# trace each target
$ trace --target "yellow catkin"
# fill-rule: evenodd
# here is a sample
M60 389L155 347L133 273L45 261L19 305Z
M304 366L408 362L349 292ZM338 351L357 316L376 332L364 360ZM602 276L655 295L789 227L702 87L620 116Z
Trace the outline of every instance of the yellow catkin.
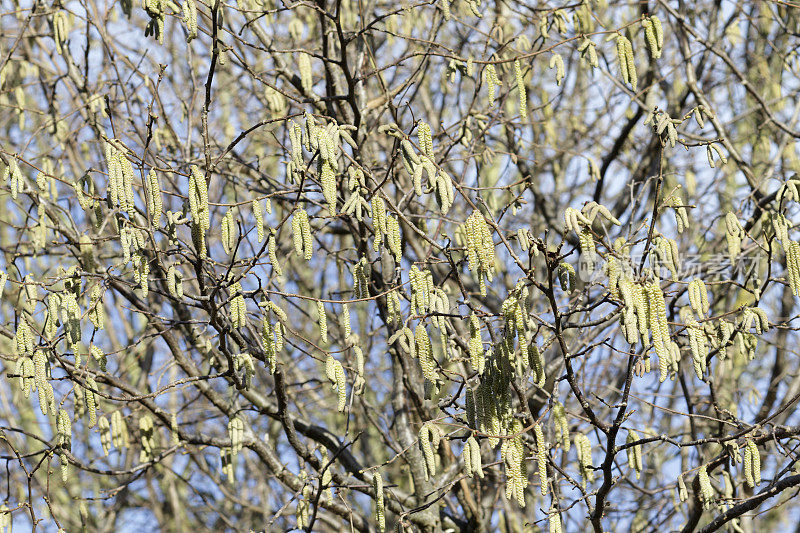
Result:
M712 506L714 497L714 491L709 478L706 465L702 465L699 469L697 476L700 488L700 498L703 504L703 508L707 509Z
M151 225L158 228L163 212L162 194L157 175L154 169L151 169L147 176L148 207L151 219Z
M518 92L519 96L520 116L522 120L527 120L527 97L525 84L519 59L515 59L514 64L514 68Z
M323 301L317 301L316 304L318 323L320 331L320 338L323 343L328 343L328 334L327 318Z
M259 243L263 242L265 235L263 213L262 213L260 201L256 199L254 199L251 204L254 217L256 225L257 235L257 239Z
M494 105L496 93L496 87L502 85L497 76L496 67L490 63L485 67L484 72L484 79L487 84L488 92L489 103L490 107Z
M537 423L534 427L534 432L537 450L537 463L540 485L541 495L546 497L548 490L547 465L547 446L541 426Z
M198 36L197 9L195 0L184 0L182 5L183 17L183 21L187 27L187 33L186 42L189 43Z
M636 91L638 81L631 41L622 34L617 34L616 46L621 76L624 82L630 84L633 90Z
M379 531L385 531L385 509L383 489L383 481L381 475L377 470L373 474L373 489L375 493L375 520Z

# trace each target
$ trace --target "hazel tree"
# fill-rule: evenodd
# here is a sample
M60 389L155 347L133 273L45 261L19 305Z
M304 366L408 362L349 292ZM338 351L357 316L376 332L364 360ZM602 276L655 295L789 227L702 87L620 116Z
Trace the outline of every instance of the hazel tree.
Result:
M748 532L788 529L798 517L800 439L797 300L800 296L800 153L799 7L787 2L638 1L310 0L168 1L2 0L0 14L0 457L4 464L0 529L123 531L135 524L158 531L619 531Z

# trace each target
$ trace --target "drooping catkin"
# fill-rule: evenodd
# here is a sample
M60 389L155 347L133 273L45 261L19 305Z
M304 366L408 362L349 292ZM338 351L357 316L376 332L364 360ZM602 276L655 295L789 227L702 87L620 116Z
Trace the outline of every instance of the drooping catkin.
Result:
M669 348L670 339L668 326L666 318L666 307L663 293L657 281L651 281L648 285L646 290L647 298L648 320L653 337L653 344L656 352L659 358L659 368L662 369L660 378L662 382L667 377L663 370L671 359ZM661 361L663 357L664 362Z
M548 514L549 528L549 533L562 533L562 524L560 514L556 507L552 507Z
M274 271L275 275L281 277L283 273L280 263L277 256L277 246L276 242L277 238L277 234L275 230L271 228L270 233L268 245L268 253L269 259Z
M197 8L194 0L184 0L182 5L183 17L183 21L186 25L188 34L186 39L187 44L197 37L198 33L197 12Z
M181 300L183 297L183 274L173 263L168 267L167 276L167 285L170 295Z
M599 68L599 62L596 50L596 44L588 38L585 38L579 47L578 51L583 59L588 63L591 68Z
M557 401L553 408L553 421L554 423L556 436L560 441L565 453L569 452L571 443L570 441L569 424L567 420L566 413L564 405Z
M435 454L439 444L440 436L438 426L429 422L427 422L421 426L418 436L419 444L425 463L425 467L426 481L436 475L436 463Z
M301 206L295 213L292 219L293 242L296 253L304 258L307 262L313 257L313 244L308 216L305 210Z
M706 285L702 279L696 278L689 283L688 290L688 296L692 308L699 317L704 317L708 314L709 308L708 295Z
M150 216L152 227L158 227L163 213L162 193L160 187L157 175L154 169L151 169L148 174L146 182L147 188L147 193L148 209Z
M57 444L67 450L71 450L72 422L68 413L63 409L59 409L57 416L56 424L57 434Z
M224 250L227 255L231 255L236 247L238 238L238 228L234 219L234 214L233 209L229 209L224 216L221 223L221 240Z
M540 491L542 496L546 496L548 491L547 462L547 457L548 447L544 437L544 433L539 423L534 425L534 434L536 442L537 456L537 465L540 482Z
M373 489L375 493L375 519L379 531L385 531L385 507L383 489L383 481L380 473L376 470L373 474L372 485L373 483Z
M467 250L468 262L470 270L477 273L479 279L481 294L486 295L485 281L492 281L495 273L495 249L491 231L482 214L476 210L466 219L464 227L467 239Z
M708 509L712 506L714 497L714 491L707 472L707 466L705 464L700 467L697 475L700 488L700 500L702 501L704 509Z
M329 354L326 358L326 375L332 384L332 388L337 392L337 408L338 412L344 412L346 405L346 375L343 367L341 363Z
M645 32L645 37L652 59L658 59L662 56L663 42L663 29L660 20L655 16L645 16L642 22Z
M126 448L129 444L129 435L127 425L124 419L121 411L117 410L112 413L111 420L111 432L113 445L117 448Z
M95 392L98 388L95 380L92 375L87 375L85 381L85 388L84 396L87 412L89 416L89 421L88 428L94 427L97 421L97 401Z
M527 96L525 83L519 59L515 59L514 64L514 69L516 78L517 88L519 96L519 109L521 120L527 120Z
M252 210L254 217L256 225L257 235L257 239L260 244L263 241L265 236L264 225L263 213L262 213L260 201L256 199L254 199L251 204Z
M629 468L633 469L636 473L637 480L638 479L642 470L642 464L641 445L634 445L626 449ZM631 444L636 442L640 439L638 435L634 430L629 430L626 441L627 444Z
M525 490L528 484L527 473L527 468L525 460L525 448L521 436L522 426L519 420L514 420L508 428L508 433L514 436L503 441L500 454L505 464L506 474L506 485L505 492L506 498L515 499L520 507L525 507Z
M760 453L757 446L752 439L747 439L744 449L743 460L743 471L747 485L753 488L761 482L761 462Z
M344 333L344 338L347 339L352 335L351 326L351 320L349 307L349 303L343 303L341 313L339 317L339 323Z
M365 299L369 297L370 265L366 258L362 257L353 267L352 272L355 298L360 299Z
M435 360L433 356L431 343L427 331L421 321L416 327L414 334L415 351L419 359L423 375L429 382L436 382L438 379L438 373Z
M494 106L497 87L502 85L497 75L496 68L491 62L485 68L483 72L485 82L487 83L489 103L490 107Z
M466 473L469 477L477 476L480 478L484 478L480 446L478 442L472 435L465 442L462 452L462 457L464 462Z
M786 262L787 264L786 269L790 287L794 296L799 298L800 294L800 243L791 240L785 247Z
M304 92L309 95L312 93L313 83L311 60L310 56L304 52L300 52L298 59L298 70L300 74L301 85Z
M320 300L316 301L317 320L320 332L320 336L322 343L328 343L328 334L327 318L324 306L324 303Z
M630 84L634 92L637 90L638 79L636 70L632 45L629 39L621 34L616 35L616 47L620 71L623 82Z
M555 69L556 73L556 81L558 86L560 86L565 76L565 69L564 65L563 58L560 53L554 53L551 57L549 63L549 69Z
M386 229L387 241L389 249L394 256L396 263L400 263L402 256L402 241L399 222L396 217L390 216L386 218Z
M741 251L742 241L745 235L744 230L735 214L731 212L727 212L725 220L726 226L726 238L730 260L733 264Z
M231 295L230 312L231 321L234 328L241 328L245 326L247 322L247 310L242 288L240 283L236 281L230 288Z
M110 425L108 420L105 416L101 416L98 420L98 429L100 433L101 446L103 450L105 456L108 456L109 451L111 446L112 440Z
M476 315L472 313L469 319L469 326L470 336L468 344L471 364L473 369L480 374L483 374L485 365L483 343L481 335L481 325Z
M594 482L594 471L592 467L591 444L588 437L582 433L576 433L574 441L576 447L579 470L583 479L589 482Z

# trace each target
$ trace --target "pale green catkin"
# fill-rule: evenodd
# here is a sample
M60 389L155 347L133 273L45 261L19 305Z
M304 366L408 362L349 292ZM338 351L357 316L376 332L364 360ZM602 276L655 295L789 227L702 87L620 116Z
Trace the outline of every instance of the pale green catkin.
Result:
M322 343L328 343L328 334L327 318L323 301L316 301L317 319L320 331L320 336Z
M154 169L151 169L146 180L148 196L148 208L151 219L151 225L158 228L163 212L162 194L157 175Z
M339 322L343 330L345 339L347 339L352 335L351 326L351 320L349 308L349 304L343 302Z
M283 273L281 266L278 260L277 253L277 243L276 245L277 234L274 229L270 229L270 235L268 245L268 253L269 259L274 271L275 275L281 277Z
M489 103L490 107L494 105L497 87L502 85L497 75L495 64L489 63L484 70L484 79L487 84L488 90Z
M556 69L556 81L558 86L560 86L565 76L565 69L564 65L563 58L560 53L554 53L551 57L549 63L549 69Z
M385 507L383 489L383 481L381 475L377 470L373 474L373 489L375 493L375 520L379 531L384 531L386 526L385 523Z
M183 21L186 25L188 34L186 40L187 44L197 37L198 33L197 12L197 8L194 0L184 0L182 5L183 17Z
M307 261L311 260L313 253L313 244L308 216L306 212L303 208L299 208L295 213L292 219L292 231L294 248L296 253Z
M631 85L633 92L637 90L638 79L635 64L632 45L629 39L621 34L616 35L616 48L621 76L623 81Z
M265 236L263 214L261 210L260 200L253 199L252 204L252 210L254 217L256 225L257 235L257 239L260 244L263 241Z
M226 254L230 256L236 247L238 236L238 229L234 220L233 209L229 209L226 213L222 220L221 227L221 241Z

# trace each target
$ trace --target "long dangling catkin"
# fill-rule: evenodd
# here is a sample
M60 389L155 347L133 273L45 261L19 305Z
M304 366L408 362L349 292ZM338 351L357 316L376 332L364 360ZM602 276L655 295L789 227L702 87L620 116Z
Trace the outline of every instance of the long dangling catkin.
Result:
M520 116L522 120L527 120L527 97L526 88L519 59L515 59L514 63L514 67L519 98L519 102Z
M628 466L636 472L636 478L638 479L642 470L642 466L641 445L636 445L627 448L627 452ZM629 444L639 441L639 435L634 431L629 429L626 443Z
M421 321L416 327L414 334L414 338L415 350L418 355L424 378L431 382L436 382L438 378L438 374L435 361L433 355L430 339L424 326Z
M582 433L577 433L575 437L575 445L577 452L578 464L581 475L587 482L594 482L594 471L591 467L592 463L591 450L591 444L587 436Z
M476 315L474 313L470 315L469 322L470 337L468 344L471 364L473 369L480 374L483 374L485 365L483 343L481 335L481 328L480 323Z
M725 219L726 225L726 239L728 247L729 255L731 262L734 263L736 259L741 252L741 246L745 233L738 219L734 213L728 212Z
M186 24L188 33L186 40L187 44L197 37L198 33L197 12L197 8L194 0L184 0L182 5L183 17L183 22Z
M714 492L707 471L707 467L704 463L699 469L698 474L698 479L700 487L700 498L703 504L703 508L706 509L710 508L713 502L714 496Z
M221 229L222 236L221 237L223 247L227 255L231 255L236 247L238 236L238 227L234 219L234 210L230 209L226 213L222 220Z
M570 451L570 442L569 423L568 423L564 406L558 401L553 408L553 419L557 438L560 440L565 453Z
M89 428L94 427L97 421L97 412L96 414L97 402L95 392L98 388L95 380L93 376L87 375L85 382L85 396L86 408L89 415Z
M112 441L111 429L108 420L105 416L101 416L98 420L98 429L100 433L101 445L105 456L108 456Z
M496 68L493 64L489 63L484 70L484 78L488 87L488 94L490 107L494 106L496 91L496 87L502 85L497 75Z
M148 208L151 218L151 223L152 227L158 227L163 211L162 195L157 175L154 169L151 169L146 180L148 197Z
M318 300L316 303L317 314L318 318L318 323L320 331L320 336L322 343L328 343L328 334L327 318L323 302Z
M549 533L562 533L562 524L560 514L557 508L553 507L550 511L548 516L549 526Z
M658 59L662 56L663 40L663 30L660 20L655 16L646 16L642 22L645 32L645 37L652 59Z
M256 225L257 235L257 239L259 243L263 242L265 235L263 213L262 213L260 201L256 199L254 199L251 204L254 217Z
M326 374L329 380L332 384L333 389L337 391L337 408L338 412L344 412L346 405L346 377L343 366L339 361L335 359L329 354L326 359Z
M117 448L126 448L129 444L129 435L126 422L123 418L121 411L117 410L112 413L111 423L112 444Z
M386 227L387 241L389 249L394 256L397 263L400 263L402 256L402 241L399 223L395 217L390 216L386 218Z
M383 489L383 481L380 473L376 470L373 474L373 489L375 493L375 518L379 531L385 531L385 509Z
M274 229L270 229L270 235L268 245L268 253L269 259L275 273L275 275L281 277L283 273L282 269L278 260L277 253L277 247L276 242L277 238L277 234Z
M369 282L370 276L369 263L365 257L362 257L354 266L352 271L354 287L354 294L357 299L364 299L369 297Z
M622 80L626 83L630 84L633 90L636 91L638 81L631 41L622 34L618 34L616 38L616 47Z
M560 86L565 76L565 69L564 65L563 58L560 53L554 53L551 57L549 63L549 69L556 69L556 81L558 86Z
M301 256L308 262L313 254L313 244L310 230L310 226L307 213L303 208L299 208L295 213L292 219L293 242L296 253Z
M688 288L688 296L692 308L699 317L707 316L709 309L708 295L706 286L703 280L698 278L690 281Z
M534 433L536 442L537 456L537 465L540 482L540 490L542 496L546 496L548 491L547 462L547 451L548 449L541 426L537 423L534 427Z
M759 484L761 481L761 460L758 448L752 439L747 439L744 451L743 470L746 482L752 488Z
M304 52L300 52L298 59L298 70L300 74L301 84L303 90L306 94L310 94L312 92L313 84L311 61L310 56Z
M436 475L436 466L435 453L439 443L440 436L438 427L434 424L427 422L420 428L418 437L421 450L425 461L426 471L426 481Z

